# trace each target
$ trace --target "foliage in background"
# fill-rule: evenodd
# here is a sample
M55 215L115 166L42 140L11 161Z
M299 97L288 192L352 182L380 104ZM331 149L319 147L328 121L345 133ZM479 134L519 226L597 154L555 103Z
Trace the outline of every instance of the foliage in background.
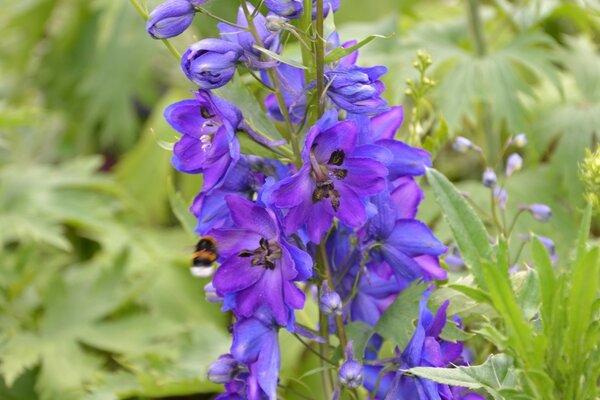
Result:
M76 399L144 398L209 393L217 389L203 379L208 362L227 350L227 323L216 309L202 299L203 282L192 279L187 270L187 244L195 239L184 233L169 210L182 204L169 192L169 155L157 143L172 142L172 134L162 121L163 106L181 98L187 87L179 87L169 79L179 66L165 69L167 53L159 44L148 41L143 24L125 0L27 0L5 4L0 19L0 397L6 399ZM523 155L529 167L507 184L513 205L537 201L551 205L555 218L543 228L524 218L516 226L523 233L531 230L555 239L561 267L557 272L548 272L546 256L537 244L532 244L536 268L518 276L523 281L509 282L504 274L505 264L496 272L485 263L503 263L499 247L481 257L488 273L502 273L494 287L476 286L470 297L449 287L442 289L452 298L453 312L458 311L465 321L466 330L486 338L469 340L480 363L489 352L508 354L494 356L482 367L458 371L459 376L442 376L505 398L523 398L560 392L566 398L585 398L592 385L574 388L573 383L555 376L569 376L569 369L585 369L589 383L598 376L597 322L598 300L574 296L578 285L592 281L580 271L596 268L594 250L583 249L571 263L572 250L584 204L577 166L586 149L598 141L600 83L598 73L599 4L593 1L525 1L518 5L503 0L480 4L478 24L469 7L473 2L379 0L365 9L360 1L348 0L337 18L343 38L366 37L376 26L381 35L397 32L393 39L375 41L362 50L363 59L390 65L390 76L386 78L391 103L404 99L405 78L419 79L412 67L416 49L426 49L432 55L433 65L428 73L438 84L426 97L431 106L419 112L423 137L439 137L446 125L450 135L465 135L478 140L488 154L497 157L498 143L520 131L528 132L531 144ZM453 179L461 191L468 191L476 205L486 207L487 193L478 182L483 167L477 157L458 157L442 145L436 144L437 167ZM285 374L299 377L298 385L314 387L316 366L297 347L282 361ZM439 209L431 200L422 215L436 226L436 233L450 243L451 225L440 221ZM202 182L181 176L170 176L187 203ZM590 365L579 365L576 353L590 348ZM235 6L222 2L210 6L233 16ZM531 285L539 296L524 298L522 285ZM490 325L475 317L493 309ZM551 300L543 295L551 289L566 301ZM516 385L526 393L521 397L508 388ZM196 24L197 32L208 33L201 20ZM451 281L469 282L469 277L453 276ZM561 334L586 342L562 341ZM533 340L532 354L521 350ZM531 260L530 251L522 252L521 260ZM412 100L406 99L407 113L411 112ZM489 367L497 374L489 381ZM580 307L582 314L567 311ZM591 231L598 235L597 221Z

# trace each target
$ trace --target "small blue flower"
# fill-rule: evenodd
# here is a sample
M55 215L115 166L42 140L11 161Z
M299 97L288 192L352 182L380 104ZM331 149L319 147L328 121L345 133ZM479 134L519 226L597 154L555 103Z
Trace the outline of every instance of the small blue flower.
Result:
M265 5L271 12L289 19L295 19L300 17L303 13L303 0L265 0Z
M527 145L528 141L527 135L523 133L519 133L521 134L517 134L513 139L512 142L516 147L521 148L525 147Z
M238 44L222 40L209 38L197 42L188 48L188 50L182 55L181 66L185 74L189 80L196 84L202 89L213 89L221 87L228 83L232 78L235 73L237 65L243 54L243 50Z
M345 355L346 359L340 368L338 374L338 379L341 385L350 389L356 389L362 385L364 377L363 376L363 368L362 364L355 360L353 354L353 344L351 340L346 346Z
M151 12L146 23L146 28L151 37L155 39L167 39L177 36L183 32L191 25L196 11L192 3L188 0L169 0L162 3Z
M486 168L486 170L484 171L482 180L484 185L485 186L489 188L494 188L497 182L497 178L496 174L492 168Z
M231 382L240 369L240 364L231 354L226 354L221 356L208 367L207 376L210 381L217 384L223 384Z
M508 158L506 164L505 175L508 177L512 175L516 172L522 169L523 161L521 157L518 153L512 153Z
M457 136L459 137L456 137L452 145L454 150L460 153L464 153L475 146L473 144L469 139L461 136Z
M378 66L366 68L355 65L348 67L339 64L339 67L325 72L327 89L327 94L334 103L341 108L351 113L362 114L374 114L385 110L387 103L381 96L385 88L379 78L387 72L387 68L383 66Z
M333 315L342 315L342 300L340 296L337 292L331 290L326 283L322 285L322 294L319 303L320 309L324 314L332 316Z
M529 211L532 215L534 219L540 222L547 222L552 216L552 209L548 206L544 204L530 204L532 205L522 206L521 209Z

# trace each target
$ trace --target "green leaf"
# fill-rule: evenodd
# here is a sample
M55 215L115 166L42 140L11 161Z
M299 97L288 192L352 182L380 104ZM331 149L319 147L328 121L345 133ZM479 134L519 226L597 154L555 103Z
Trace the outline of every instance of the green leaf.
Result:
M454 321L450 319L446 321L446 323L440 335L441 338L447 341L454 342L459 342L465 341L471 338L473 334L465 332L465 331L459 328L458 324Z
M388 308L377 323L375 327L375 331L385 338L390 340L401 349L405 348L413 334L415 329L414 321L418 320L420 308L419 304L422 298L423 292L427 289L427 285L424 282L412 284L401 293Z
M230 83L215 91L219 96L236 105L241 111L247 123L257 132L271 141L276 141L282 138L280 133L260 105L260 103L256 98L243 83L238 74Z
M591 226L591 221L593 212L593 208L592 204L587 204L580 226L578 234L577 247L576 262L578 262L585 254Z
M349 341L353 341L353 347L354 355L357 359L362 360L369 340L374 333L374 328L362 321L354 321L349 324L345 328L347 337Z
M448 287L459 292L472 299L478 302L483 303L492 303L488 295L480 289L465 285L457 284L449 284Z
M517 389L517 380L514 371L512 358L504 354L491 355L484 364L477 366L450 368L419 367L410 369L406 372L440 383L455 386L466 387L472 389L485 389L495 400L504 400L499 391L505 389Z
M525 319L529 321L536 315L540 307L540 285L537 272L532 269L524 272L525 275L520 288L517 288L517 299L519 307L522 311Z
M550 328L553 322L552 319L554 304L556 297L556 279L554 271L552 267L552 262L548 253L545 247L537 237L533 237L531 244L531 250L535 268L539 277L541 297L541 313L545 328Z
M40 338L30 333L25 332L16 334L16 335L8 339L6 343L2 346L2 362L0 365L0 372L3 376L8 387L12 386L16 379L23 373L37 364L39 360L42 350L39 344Z
M460 193L444 175L434 169L428 169L426 174L430 185L432 186L436 200L448 222L452 231L466 265L470 268L480 288L485 289L485 283L482 272L482 261L489 260L492 252L491 246L488 240L488 234L482 222L475 212Z
M504 267L491 264L483 263L483 276L485 280L492 303L506 325L508 339L509 343L521 357L526 358L534 350L532 347L532 337L533 333L531 327L525 322L522 312L519 307L509 279L507 273L501 271Z
M237 131L237 137L240 143L240 149L243 154L254 155L260 156L268 158L278 157L280 155L272 149L259 143L248 135L247 133L242 131Z
M360 41L354 45L346 48L340 46L335 48L328 53L325 57L325 63L332 63L348 55L366 45L372 41L377 38L384 39L390 39L393 35L384 36L386 35L373 34Z

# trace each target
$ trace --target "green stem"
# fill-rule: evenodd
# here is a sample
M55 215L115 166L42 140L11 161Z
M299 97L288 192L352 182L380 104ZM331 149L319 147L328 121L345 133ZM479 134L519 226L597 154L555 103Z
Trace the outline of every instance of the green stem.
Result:
M322 268L322 272L324 276L324 280L323 284L327 284L331 290L335 290L333 284L333 280L331 275L329 263L326 251L325 240L323 240L319 245L319 253L321 261ZM347 342L347 337L345 332L345 328L342 315L336 315L335 318L336 325L338 337L340 342L340 346L345 349Z
M246 31L248 30L248 27L242 26L235 23L233 23L220 17L201 7L196 7L195 10L200 13L205 15L218 21L226 24L240 29Z
M316 38L316 67L318 114L319 118L324 114L324 107L323 94L325 90L324 60L325 56L324 40L324 11L323 0L317 0ZM312 14L312 7L304 11Z
M480 16L480 0L467 0L468 21L469 27L471 34L474 43L477 56L481 57L485 56L487 51L486 46L485 38L482 24Z
M275 94L279 108L285 120L287 131L284 135L284 138L291 143L294 156L294 160L297 167L300 167L302 163L301 155L297 138L294 134L294 129L281 88L281 84L276 72L273 68L267 70L269 78L275 90ZM255 27L251 13L250 13L245 0L240 0L241 6L248 23L248 28L252 35L257 45L264 48L264 44ZM265 57L264 56L261 52L261 57Z
M333 383L332 378L330 372L326 367L324 360L328 358L329 348L328 350L329 342L325 343L319 343L319 351L320 355L319 358L321 369L321 377L325 399L330 399L332 395L333 391ZM329 336L329 327L328 320L327 316L323 313L319 311L319 334L323 337L327 339ZM322 286L319 289L319 299L322 294Z

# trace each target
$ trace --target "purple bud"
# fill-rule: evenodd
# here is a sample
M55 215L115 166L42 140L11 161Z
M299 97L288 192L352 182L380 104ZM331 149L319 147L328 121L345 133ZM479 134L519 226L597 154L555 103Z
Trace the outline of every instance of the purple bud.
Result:
M188 79L195 83L202 89L212 89L221 87L228 83L232 78L236 70L236 66L243 54L243 49L238 44L220 39L208 38L210 39L204 39L192 45L182 56L181 66Z
M449 268L451 270L456 272L461 270L465 266L464 261L461 256L459 250L456 246L452 246L451 251L446 254L444 258L444 261Z
M287 21L287 19L278 15L271 15L273 14L266 16L266 21L265 25L267 29L271 32L278 32L282 30L284 26Z
M222 355L208 367L207 376L210 381L217 384L225 384L231 382L240 369L240 364L231 354Z
M507 196L507 192L504 189L497 187L494 190L494 198L500 208L505 209L506 207Z
M351 340L346 347L346 361L342 365L338 373L338 379L341 385L351 389L355 389L361 386L363 382L363 369L362 364L354 360L353 353L353 345Z
M528 139L526 134L522 133L518 133L513 139L512 142L516 147L521 148L525 147L528 143Z
M512 175L515 172L519 171L522 167L523 161L521 157L518 153L513 153L508 157L506 165L505 175L508 177Z
M150 14L146 24L146 29L150 36L156 39L167 39L177 36L186 30L192 23L195 13L195 9L189 0L168 0L156 7Z
M295 19L300 17L303 13L303 0L265 0L265 4L268 9L275 14L284 17L291 19Z
M492 168L488 168L484 171L483 176L483 178L482 178L484 186L488 187L489 188L493 188L495 187L497 182L497 178L496 174Z
M322 288L322 294L320 300L320 308L323 313L327 315L342 315L342 301L338 293L330 290L325 283Z
M471 141L464 137L460 136L458 136L453 143L453 149L458 152L463 153L467 152L469 149L473 148L473 144Z
M204 286L205 297L208 302L215 303L221 303L223 302L223 298L217 295L216 290L213 285L211 281Z
M541 222L545 222L549 220L552 216L552 211L550 207L546 205L542 204L532 204L527 206L522 206L522 209L529 211L536 220Z
M199 7L206 3L209 0L187 0L195 7Z
M546 248L549 254L552 261L555 262L557 258L556 254L556 250L555 246L554 241L547 237L539 235L534 235Z

